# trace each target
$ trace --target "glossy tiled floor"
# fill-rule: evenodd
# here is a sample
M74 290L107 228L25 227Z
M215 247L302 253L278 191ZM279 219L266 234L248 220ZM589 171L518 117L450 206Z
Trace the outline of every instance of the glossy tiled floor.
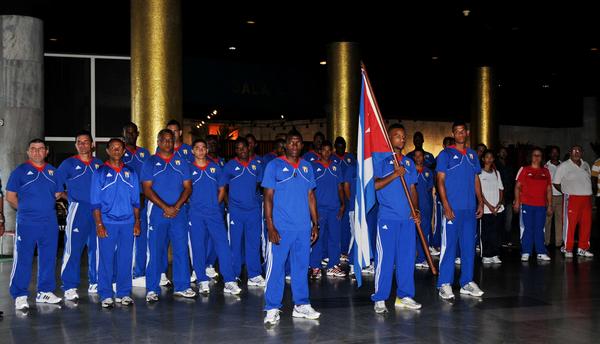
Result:
M383 316L374 314L369 296L373 289L373 279L367 277L362 288L356 289L355 284L348 279L324 279L310 284L312 305L323 314L319 321L292 319L289 290L287 289L281 323L274 330L263 327L263 292L259 289L245 289L240 297L223 295L221 282L211 285L211 296L188 300L174 299L169 290L164 289L161 301L154 305L145 304L143 289L134 288L135 306L128 308L102 309L97 299L81 292L82 300L77 304L67 302L61 306L36 305L26 314L15 311L8 290L11 261L0 262L0 308L5 314L0 323L0 343L188 343L225 342L262 343L348 342L361 343L381 342L398 343L424 342L431 343L511 343L515 342L538 343L558 342L563 343L591 343L600 341L600 256L593 260L577 258L567 261L556 252L551 252L552 262L542 265L533 261L527 264L520 263L517 251L503 253L504 264L499 267L483 267L477 263L475 277L486 294L482 299L458 296L453 304L440 300L434 287L435 279L426 271L417 271L415 275L417 290L416 299L424 305L422 311L394 310L392 298L388 303L389 313Z

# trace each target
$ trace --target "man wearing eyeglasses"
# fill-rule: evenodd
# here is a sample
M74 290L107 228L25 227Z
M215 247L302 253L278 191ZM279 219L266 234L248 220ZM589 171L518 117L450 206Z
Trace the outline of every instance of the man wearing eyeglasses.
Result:
M591 170L589 164L582 159L583 155L583 150L581 146L575 144L570 151L570 158L559 166L553 178L553 184L556 189L563 193L564 197L564 209L566 209L566 216L563 222L565 243L565 258L573 258L573 252L575 229L579 224L579 237L577 255L583 257L591 258L594 254L589 251L590 247L590 237L592 221L592 199Z

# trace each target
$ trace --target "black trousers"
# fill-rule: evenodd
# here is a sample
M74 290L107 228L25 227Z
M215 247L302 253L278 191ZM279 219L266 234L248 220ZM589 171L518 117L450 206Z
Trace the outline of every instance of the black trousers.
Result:
M492 214L484 214L480 221L480 234L481 256L484 257L492 257L500 254L500 249L502 234L504 231L504 212L511 210L509 208L503 212L496 215Z

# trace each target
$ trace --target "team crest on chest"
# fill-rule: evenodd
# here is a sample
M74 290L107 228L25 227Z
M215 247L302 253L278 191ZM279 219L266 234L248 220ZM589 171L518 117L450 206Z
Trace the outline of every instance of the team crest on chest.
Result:
M184 155L187 155L188 154L188 150L186 149L183 150Z
M211 167L210 170L211 173L215 173L216 171L217 170L213 167Z
M99 168L99 164L95 164L95 168L98 169Z
M338 170L337 169L336 166L333 166L332 169L334 171Z
M470 159L473 159L473 155L474 154L470 153L469 154Z
M51 176L55 175L54 174L54 170L48 170L48 174Z
M425 172L425 176L428 177L429 177L429 172Z
M408 160L405 161L406 166L410 166L410 161Z
M144 158L145 154L146 153L142 152L140 153L140 157Z
M129 178L130 174L128 171L125 171L124 174L126 178Z
M347 160L348 163L351 163L351 159L349 157Z
M307 166L303 166L303 168L302 168L304 173L308 173L308 167Z
M256 170L256 165L251 165L252 169L255 170Z
M175 163L178 167L181 163L180 160L175 160Z

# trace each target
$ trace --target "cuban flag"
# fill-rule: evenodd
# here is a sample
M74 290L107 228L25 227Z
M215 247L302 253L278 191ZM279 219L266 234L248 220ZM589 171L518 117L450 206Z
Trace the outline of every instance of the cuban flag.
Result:
M373 207L376 201L374 171L374 164L393 153L387 139L384 124L364 66L361 68L362 78L360 108L358 126L357 153L357 168L355 208L354 216L351 220L353 235L353 246L355 274L358 286L361 287L361 274L362 268L370 265L371 254L369 236L366 215Z

